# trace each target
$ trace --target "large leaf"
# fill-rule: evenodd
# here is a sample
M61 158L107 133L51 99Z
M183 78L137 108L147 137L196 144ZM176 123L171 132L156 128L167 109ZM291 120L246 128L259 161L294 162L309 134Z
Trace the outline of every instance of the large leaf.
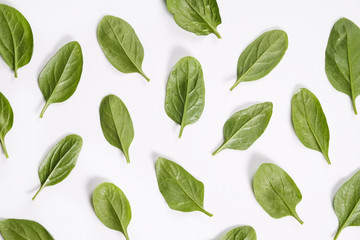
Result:
M127 240L130 240L127 232L127 228L130 222L131 218L131 208L128 200L125 195L118 187L111 183L102 183L96 187L93 193L93 205L95 212L97 216L104 225L111 229L119 231L123 233Z
M266 103L257 104L252 106L248 108L237 112L230 117L226 122L223 129L224 139L223 144L212 154L215 155L225 149L246 150L262 135L266 128L270 120L272 114L273 104L270 102L264 102Z
M302 196L300 191L291 177L282 169L276 165L269 163L265 163L260 166L256 173L254 177L253 184L253 188L256 199L262 207L271 217L276 218L281 218L287 216L292 216L298 220L302 224L304 223L299 217L295 209L297 205L301 200Z
M257 238L255 230L250 226L243 226L232 229L221 237L220 240L256 240Z
M355 102L356 98L360 93L360 31L359 27L349 20L345 18L342 18L336 22L331 31L326 49L325 68L327 76L330 82L337 90L350 96L351 98L355 114L357 114L357 111Z
M204 184L195 178L183 168L179 165L169 160L162 158L158 158L156 165L156 172L159 189L166 201L169 207L172 209L185 212L200 211L211 217L213 215L206 211L203 206L204 196Z
M9 156L6 148L5 141L5 136L12 127L13 125L13 111L11 106L9 102L5 96L0 92L0 139L6 158L10 157Z
M328 164L331 164L328 154L329 142L329 130L326 118L320 103L314 94L310 91L304 88L297 90L292 99L292 120L295 131L298 137L303 144L307 147L314 150L322 152Z
M185 57L180 60L177 63L174 67L170 75L167 85L165 105L165 109L168 116L178 124L181 126L179 137L181 137L183 130L185 126L197 122L203 112L205 101L205 87L201 65L195 58L189 57Z
M283 57L288 47L288 38L286 32L279 30L273 30L264 33L260 36L247 47L240 56L238 60L237 71L237 79L234 85L229 89L232 90L241 82L257 80L265 76L273 70Z
M97 37L100 45L105 55L111 64L117 69L121 72L126 73L132 73L136 72L140 74L148 81L151 81L145 74L142 69L142 64L144 56L144 51L143 47L134 30L127 22L119 18L112 16L107 15L103 17L98 26L97 33Z
M8 219L0 221L0 230L2 237L3 235L4 240L52 240L54 239L51 235L43 226L36 222L28 220L18 219Z
M38 173L41 184L41 186L33 198L34 200L41 190L47 186L51 186L56 184L64 180L71 172L75 166L82 147L83 142L81 137L77 135L68 135L57 143L49 152L45 158L42 162L39 168Z
M78 42L74 41L63 46L50 60L46 65L40 74L38 80L40 89L46 101L46 103L41 112L40 117L42 117L48 106L53 103L57 103L62 102L66 100L72 96L76 89L80 80L81 75L83 66L83 60L82 51L80 46Z
M182 28L187 31L193 32L198 35L207 35L213 32L218 38L222 38L221 37L216 28L221 23L221 19L218 6L216 0L167 0L167 6L169 11L174 15L174 19L177 24Z
M112 145L120 149L124 154L128 163L130 163L129 152L129 148L132 141L134 137L134 133L133 124L128 110L125 105L121 100L121 99L114 95L109 95L104 97L101 103L100 108L100 120L103 133L107 141Z
M22 14L14 8L4 4L0 4L0 54L9 67L14 71L15 77L17 77L17 70L22 67L29 63L31 59L33 51L33 36L31 28L28 22Z

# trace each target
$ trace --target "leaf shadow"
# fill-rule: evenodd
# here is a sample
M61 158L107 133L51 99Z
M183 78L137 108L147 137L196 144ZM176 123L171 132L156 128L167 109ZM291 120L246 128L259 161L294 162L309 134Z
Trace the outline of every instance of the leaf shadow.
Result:
M224 235L228 232L235 228L242 226L240 225L232 225L234 226L230 227L227 228L217 235L218 236L209 240L218 240Z
M171 73L171 71L176 63L182 58L188 56L192 56L192 54L186 49L181 46L177 46L172 49L172 50L169 57L167 69L168 75L169 77Z
M108 180L103 177L98 176L94 177L91 177L86 186L86 190L89 197L90 203L92 203L92 194L95 188L100 184L104 182L108 182Z

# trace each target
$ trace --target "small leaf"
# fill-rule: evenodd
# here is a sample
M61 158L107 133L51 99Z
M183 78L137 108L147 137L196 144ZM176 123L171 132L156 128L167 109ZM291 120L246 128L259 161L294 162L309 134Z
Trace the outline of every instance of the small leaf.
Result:
M134 133L133 124L128 110L125 105L121 100L121 99L114 95L109 95L104 97L101 103L100 108L100 120L103 133L107 141L112 145L120 149L124 154L128 163L130 163L129 152L129 148L132 141L134 137Z
M144 56L144 51L143 47L134 30L127 22L119 18L112 16L107 16L103 17L98 26L97 33L97 37L100 45L106 57L113 66L118 70L123 73L132 73L136 72L140 74L148 81L151 81L145 74L142 69L142 64Z
M6 148L5 141L5 136L12 127L13 125L13 111L11 106L9 102L5 96L0 92L0 139L6 158L10 157L9 156Z
M326 49L325 68L328 79L335 89L348 95L351 97L352 102L355 114L357 114L356 104L355 102L356 98L360 93L360 31L359 27L349 20L345 18L341 18L336 22L331 31Z
M201 65L195 58L189 57L185 57L180 60L177 63L174 67L168 80L166 93L165 108L167 115L174 121L181 126L179 137L181 137L183 130L185 126L197 122L203 112L205 101L205 87Z
M321 152L324 156L329 165L331 163L328 155L329 141L329 130L326 118L320 103L314 94L310 91L304 88L297 90L292 99L292 120L295 131L298 137L303 144L307 147L314 150Z
M49 152L41 164L38 172L41 186L33 198L33 201L41 191L44 187L55 185L59 183L65 179L71 172L75 166L82 147L83 142L81 137L77 135L68 135L57 143Z
M270 102L264 102L266 103L257 104L233 114L226 122L223 129L224 139L224 143L212 154L215 155L225 149L246 150L262 135L266 128L270 120L272 114L273 104Z
M250 226L240 226L242 227L238 227L231 230L221 237L220 240L257 240L257 238L255 230Z
M32 56L33 50L33 36L31 28L28 22L22 14L14 8L4 4L0 4L0 54L8 66L14 71L15 77L17 77L17 70L22 67L26 65L30 62Z
M200 211L211 217L213 215L206 211L203 206L204 196L204 184L196 179L189 173L183 168L179 165L169 160L162 158L158 158L156 165L156 172L159 189L166 201L169 207L172 209L184 212Z
M42 118L44 113L49 105L53 103L59 103L64 101L71 97L75 91L77 87L80 80L81 75L83 66L83 60L82 51L80 46L78 42L74 41L63 46L50 60L46 65L40 74L38 80L40 89L46 101L46 103L41 112L40 117Z
M276 165L269 163L265 163L260 166L256 173L254 177L253 184L253 188L256 199L261 206L271 217L276 218L281 218L287 216L292 216L298 220L302 224L304 223L297 214L295 209L297 205L301 200L302 196L300 191L291 177L282 169Z
M229 89L232 90L241 82L248 81L253 81L262 78L268 74L276 67L283 57L288 47L288 38L286 32L279 30L273 30L264 33L260 36L247 47L240 56L238 60L237 71L237 79L234 85Z
M130 222L131 218L131 208L128 200L125 195L118 187L111 183L102 183L96 187L93 193L93 205L95 212L97 216L104 225L111 229L116 230L122 232L127 240L130 240L127 232L127 228Z
M16 219L8 219L0 221L0 230L2 237L3 235L4 240L52 240L54 239L51 235L43 226L36 222L28 220Z

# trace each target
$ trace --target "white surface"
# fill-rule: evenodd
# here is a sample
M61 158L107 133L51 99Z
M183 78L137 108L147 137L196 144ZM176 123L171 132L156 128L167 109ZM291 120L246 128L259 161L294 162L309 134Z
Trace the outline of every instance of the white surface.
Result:
M92 208L90 198L95 186L103 181L113 182L125 192L131 204L133 216L128 230L131 240L214 240L231 227L248 224L256 228L258 239L295 240L312 239L331 240L339 224L332 206L332 199L338 189L360 166L360 116L354 116L349 96L335 90L327 80L324 69L324 54L330 30L337 19L345 16L360 25L359 0L306 0L302 1L274 0L240 1L236 0L218 1L223 23L217 28L224 39L219 40L213 35L200 37L179 28L169 13L163 0L106 0L102 1L70 0L18 0L1 2L15 7L25 15L33 29L35 44L33 58L28 65L19 70L19 78L15 80L7 65L0 59L0 89L10 101L15 115L14 125L6 138L10 159L0 156L0 217L32 219L44 225L57 240L80 239L124 239L120 233L107 228L98 220ZM164 112L165 87L170 70L179 59L188 55L196 57L202 63L206 85L206 107L199 121L185 128L182 139L177 139L179 128ZM43 119L38 118L44 101L37 83L38 74L49 59L60 47L71 40L78 40L83 48L84 62L83 74L78 89L67 102L50 105ZM152 81L148 84L139 74L122 74L112 67L103 54L96 39L96 30L99 19L108 14L118 16L129 22L138 34L145 50L143 69ZM253 175L262 162L275 162L290 174L303 194L303 199L297 207L298 215L306 222L302 226L292 218L273 219L262 209L253 196L251 185ZM211 218L199 212L183 213L169 209L158 189L154 169L154 162L159 155L177 162L205 184L205 208L215 215ZM333 164L329 167L320 153L304 147L296 137L290 121L290 102L292 95L299 87L308 87L319 99L327 116L331 136L329 153ZM289 37L289 49L281 62L268 76L256 82L242 83L231 93L229 89L235 81L237 59L246 46L264 31L275 28L285 29ZM272 100L274 104L273 116L265 132L248 151L225 150L213 158L211 154L223 140L222 127L227 118L236 111L256 103ZM49 149L61 138L70 132L83 136L84 145L76 167L67 179L55 186L45 188L34 203L31 198L39 186L37 168ZM98 112L101 99L109 93L118 95L128 107L135 127L135 137L130 149L131 164L127 165L121 152L106 142L100 127ZM360 227L344 229L338 240L359 239Z

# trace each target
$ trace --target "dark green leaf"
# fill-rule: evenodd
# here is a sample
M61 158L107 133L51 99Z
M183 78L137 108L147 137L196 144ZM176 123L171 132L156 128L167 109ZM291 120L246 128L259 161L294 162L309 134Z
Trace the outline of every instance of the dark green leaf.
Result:
M9 102L4 95L0 92L0 139L6 158L9 158L5 143L5 136L12 127L13 125L13 111L11 106Z
M54 239L51 235L43 226L36 222L28 220L16 219L8 219L0 221L0 230L2 237L3 235L4 240L52 240Z
M255 230L250 226L240 226L242 227L238 227L231 230L221 237L220 240L256 240L257 238Z

